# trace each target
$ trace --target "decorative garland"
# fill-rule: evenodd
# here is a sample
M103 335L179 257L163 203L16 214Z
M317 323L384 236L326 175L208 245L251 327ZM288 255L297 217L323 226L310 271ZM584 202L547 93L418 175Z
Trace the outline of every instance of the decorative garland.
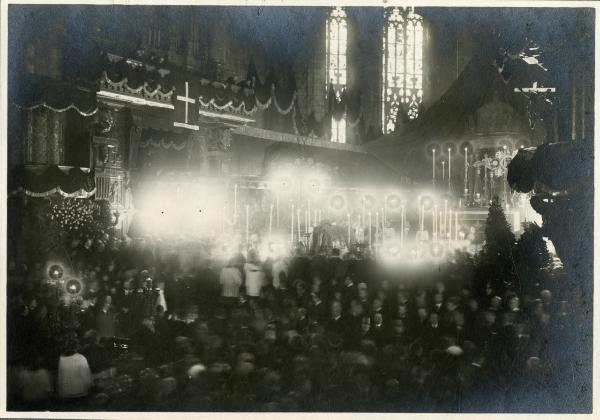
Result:
M275 106L279 113L283 115L287 115L294 107L296 98L296 91L293 92L292 101L291 99L290 104L287 109L282 109L279 104L276 97L275 92L275 87L276 86L272 85L271 93L271 97Z
M255 95L255 99L257 107L261 110L265 110L270 107L273 98L270 95L269 98L266 102L262 103Z
M19 188L27 195L33 197L48 197L53 195L57 193L63 197L68 198L89 198L96 194L96 188L90 191L86 191L85 189L81 189L71 193L64 192L60 187L56 187L44 192L35 192L28 190Z
M240 114L243 113L246 115L250 115L254 114L257 110L258 106L254 107L248 111L246 108L246 104L242 101L236 108L233 104L233 101L230 101L225 104L220 106L216 104L214 98L207 102L204 102L202 96L199 97L199 102L202 107L206 109L216 109L220 111L227 111Z
M162 148L167 150L172 149L179 151L183 150L187 145L185 141L180 145L178 145L173 141L166 141L164 138L156 141L151 138L145 141L140 143L139 147L144 148L151 147L158 148L162 147Z
M159 83L154 89L149 88L149 84L145 82L137 88L133 88L129 86L127 76L117 82L112 80L108 76L106 70L102 73L101 86L111 91L141 96L147 99L157 100L163 102L170 101L175 89L173 87L167 92L161 91L162 87Z
M80 110L75 104L71 104L64 108L55 108L49 105L45 102L38 104L26 107L27 106L22 106L15 104L19 109L30 110L34 110L40 107L43 107L51 110L55 112L61 113L73 109L81 115L85 117L93 116L98 110L97 106L93 111L87 112Z

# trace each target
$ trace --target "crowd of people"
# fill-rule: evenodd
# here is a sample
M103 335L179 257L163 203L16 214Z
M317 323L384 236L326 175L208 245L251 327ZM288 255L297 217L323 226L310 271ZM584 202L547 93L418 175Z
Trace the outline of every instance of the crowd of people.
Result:
M416 273L385 270L375 259L352 252L342 255L335 248L327 254L308 255L300 249L290 256L264 260L256 251L238 252L223 262L198 249L192 264L182 264L180 250L161 251L158 246L118 245L94 251L92 243L74 244L68 255L73 277L79 279L84 287L74 296L61 289L61 282L47 283L46 265L9 262L8 355L9 409L176 411L462 411L552 411L560 402L555 397L561 391L553 388L565 358L570 356L560 348L577 321L572 302L557 299L551 287L494 289L491 283L473 274L474 258L459 252L449 261Z

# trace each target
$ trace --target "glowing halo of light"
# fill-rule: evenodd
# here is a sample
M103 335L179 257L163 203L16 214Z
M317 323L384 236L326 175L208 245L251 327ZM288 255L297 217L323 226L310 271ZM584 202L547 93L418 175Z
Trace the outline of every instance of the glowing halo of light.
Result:
M289 252L289 239L283 235L277 234L270 237L266 236L259 247L259 254L263 261L265 261L270 258L270 259L275 260L285 257Z
M72 295L76 295L80 293L81 292L83 287L81 281L80 281L76 279L71 279L65 282L65 290L68 294Z
M364 200L364 206L367 211L372 211L376 209L377 207L377 199L375 195L371 193L364 193L360 195L360 202L361 208Z
M274 168L271 172L268 179L271 189L280 194L288 194L293 192L297 186L296 181L298 178L297 169L291 164L284 165L280 165Z
M379 249L378 258L384 265L391 267L396 267L405 263L406 263L406 253L399 238L392 238L384 241L381 245Z
M443 205L446 200L448 203L448 208L452 208L454 206L458 203L458 199L452 194L448 192L446 192L441 195L439 202Z
M446 250L445 245L439 242L433 242L429 247L429 253L431 257L435 259L439 259L443 258L446 253Z
M56 281L62 278L64 274L64 270L61 265L57 264L52 264L48 269L48 274L49 278L55 281Z
M335 192L328 198L328 205L329 209L333 212L343 212L347 209L348 205L348 201L344 193L339 192Z
M429 142L425 147L425 153L429 159L433 159L433 150L435 150L435 152L436 160L440 160L441 156L445 154L441 144L437 142Z
M140 182L136 195L136 214L139 221L140 236L161 238L165 239L211 237L219 227L224 225L225 217L223 210L227 201L226 187L223 182L207 178L192 179L182 176L167 180L146 179Z
M386 194L385 201L386 210L391 211L396 211L400 209L404 205L404 201L403 197L399 194L393 193L391 193L387 195Z
M450 155L453 156L457 153L459 149L458 149L457 145L453 142L445 142L442 149L441 153L445 156L447 157L448 155L448 149L450 149Z
M424 194L420 196L419 197L419 206L423 206L424 210L427 211L431 210L435 204L435 201L433 196L429 194Z
M281 193L285 193L291 191L293 187L293 181L291 177L285 176L281 176L276 180L275 187L276 190Z
M507 150L511 150L515 149L514 142L509 139L505 138L498 143L498 150L502 150L506 149Z
M460 144L460 145L458 149L458 153L462 156L464 157L465 153L465 149L466 149L467 155L472 157L473 153L473 149L474 150L472 145L470 141L465 141Z
M318 170L310 171L303 178L303 190L309 195L315 197L319 196L327 189L328 183L328 177L322 171Z
M322 183L320 179L316 177L309 177L305 183L308 191L310 194L317 195L321 193L323 187Z

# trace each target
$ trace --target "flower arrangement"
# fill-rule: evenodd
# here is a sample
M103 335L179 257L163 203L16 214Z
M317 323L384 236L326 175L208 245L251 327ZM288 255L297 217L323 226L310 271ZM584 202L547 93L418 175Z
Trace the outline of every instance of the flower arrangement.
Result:
M49 207L49 218L51 222L55 224L60 230L73 233L75 231L83 231L94 223L94 218L96 211L94 204L91 200L86 200L70 198L60 198L51 200Z
M68 241L88 239L95 239L107 241L106 237L110 236L112 227L110 206L107 201L98 201L87 199L78 199L70 198L56 197L49 200L46 215L46 221L50 231L55 232L51 235L62 238L61 241Z

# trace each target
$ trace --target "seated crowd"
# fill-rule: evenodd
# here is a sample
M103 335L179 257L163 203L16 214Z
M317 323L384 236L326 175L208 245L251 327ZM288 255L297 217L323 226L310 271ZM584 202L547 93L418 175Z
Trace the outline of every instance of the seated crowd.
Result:
M566 301L557 300L548 284L536 288L494 287L488 282L462 273L465 256L443 265L432 279L385 273L373 258L351 254L309 255L297 251L294 256L263 261L251 250L245 258L240 252L225 263L202 257L189 269L183 270L174 252L170 255L122 248L106 250L91 259L72 252L74 269L84 285L83 294L72 297L45 282L42 264L9 266L9 315L8 319L9 409L33 410L174 411L529 411L561 403L553 399L552 381L565 354L559 348L575 322Z

